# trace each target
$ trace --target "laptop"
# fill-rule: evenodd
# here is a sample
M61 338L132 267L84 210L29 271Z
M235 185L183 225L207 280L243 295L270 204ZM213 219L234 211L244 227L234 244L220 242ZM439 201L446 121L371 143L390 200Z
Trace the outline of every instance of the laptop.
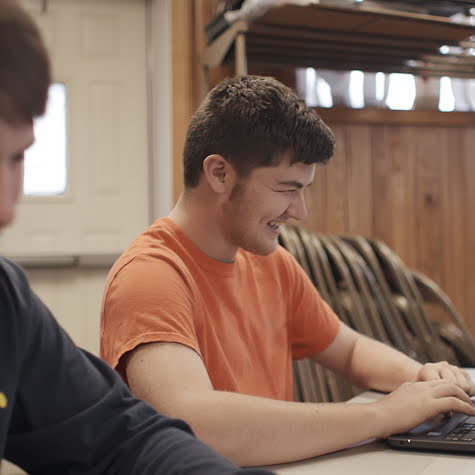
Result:
M408 432L403 434L392 435L386 439L387 444L394 448L438 451L463 452L475 454L475 416L468 416L464 414L454 412L450 416L440 415L426 421L420 425ZM475 405L475 397L472 397L472 401Z

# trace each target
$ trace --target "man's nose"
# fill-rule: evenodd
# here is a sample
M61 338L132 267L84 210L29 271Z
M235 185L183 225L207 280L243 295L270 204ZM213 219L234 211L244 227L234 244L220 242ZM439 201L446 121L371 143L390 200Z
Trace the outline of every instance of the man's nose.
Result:
M304 220L307 216L307 211L305 202L304 191L302 190L298 190L295 197L293 201L287 210L286 214L290 217L297 220Z

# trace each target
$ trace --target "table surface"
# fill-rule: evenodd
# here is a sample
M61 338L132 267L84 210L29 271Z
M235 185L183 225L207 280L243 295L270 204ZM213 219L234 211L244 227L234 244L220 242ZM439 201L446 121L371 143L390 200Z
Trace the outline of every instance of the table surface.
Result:
M475 475L475 455L425 452L392 449L383 442L372 440L338 452L297 462L270 466L266 467L278 475L369 475L373 474L392 475ZM368 391L352 399L351 402L370 402L380 398L380 393ZM475 368L467 369L475 382Z

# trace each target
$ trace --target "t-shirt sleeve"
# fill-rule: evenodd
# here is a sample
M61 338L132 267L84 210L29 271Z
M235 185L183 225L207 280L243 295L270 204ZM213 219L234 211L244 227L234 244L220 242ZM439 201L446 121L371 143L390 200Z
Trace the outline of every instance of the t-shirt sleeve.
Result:
M124 376L122 367L118 367L121 357L141 344L153 342L173 342L186 345L201 355L195 329L194 314L197 299L187 282L189 277L185 274L187 270L180 270L169 260L149 256L138 256L119 270L106 289L103 301L101 325L101 356Z
M293 359L299 359L311 356L327 348L337 335L340 324L340 320L330 307L321 297L318 291L303 269L288 251L281 248L282 257L284 262L286 283L284 282L285 288L289 289L289 307L288 312L289 318L288 327Z

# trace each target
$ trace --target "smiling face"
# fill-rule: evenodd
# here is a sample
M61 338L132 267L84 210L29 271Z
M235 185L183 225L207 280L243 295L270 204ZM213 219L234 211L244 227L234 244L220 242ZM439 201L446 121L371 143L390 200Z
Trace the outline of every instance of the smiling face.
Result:
M24 151L34 142L33 128L31 123L9 124L0 117L0 230L13 221L15 213L15 206L22 191L23 179Z
M278 166L255 168L246 179L242 180L236 184L223 208L223 225L225 238L232 246L260 255L266 255L272 252L278 244L278 237L280 233L280 225L292 218L299 220L305 219L307 213L305 204L304 191L313 181L316 165L297 162L289 166L289 159L284 159Z

